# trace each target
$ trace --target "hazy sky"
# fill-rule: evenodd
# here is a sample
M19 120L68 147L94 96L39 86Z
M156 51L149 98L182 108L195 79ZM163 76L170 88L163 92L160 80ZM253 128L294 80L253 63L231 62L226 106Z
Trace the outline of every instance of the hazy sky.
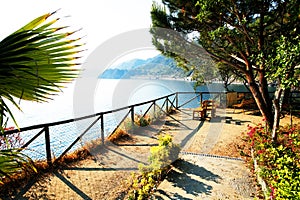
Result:
M1 1L0 23L1 27L0 36L0 40L35 18L43 14L60 9L56 16L59 17L69 16L60 21L65 25L70 25L74 31L75 30L81 28L82 30L79 34L86 37L84 39L87 44L86 46L90 52L103 42L118 34L140 28L149 28L151 24L150 11L152 3L152 0L120 0L116 1L102 0L90 0L86 1L68 0L8 0L4 1Z
M71 30L83 29L77 34L80 36L85 36L83 40L87 43L86 47L88 51L84 52L83 59L86 59L91 52L100 45L113 37L128 31L139 29L150 28L151 24L150 12L152 3L152 0L120 0L116 1L104 0L89 0L85 1L73 0L1 0L0 23L0 40L17 30L32 20L44 14L53 12L60 9L54 17L61 17L60 23L71 26ZM33 124L41 123L41 118L35 121L34 116L46 116L45 122L53 120L59 120L54 113L64 113L64 109L70 109L65 112L66 114L72 110L71 100L65 97L69 95L72 101L72 86L69 90L64 91L64 95L55 96L55 100L47 104L37 104L30 102L22 101L21 107L25 113L14 112L19 115L15 115L20 126L27 125L26 120ZM56 119L48 119L47 117L53 115ZM146 58L144 54L144 52L139 58ZM120 62L122 58L114 63ZM97 73L93 75L97 78ZM68 103L63 103L67 100ZM69 106L70 108L65 108Z

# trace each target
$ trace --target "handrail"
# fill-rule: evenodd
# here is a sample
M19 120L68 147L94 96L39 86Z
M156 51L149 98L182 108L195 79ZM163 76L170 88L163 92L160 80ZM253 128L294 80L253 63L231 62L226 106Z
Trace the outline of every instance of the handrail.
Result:
M94 117L96 116L108 114L120 111L126 109L130 109L132 106L135 107L151 103L154 101L158 101L171 96L178 96L178 94L198 94L198 96L192 98L194 98L194 99L198 97L202 94L221 94L219 93L225 94L229 92L177 92L167 95L166 95L156 99L143 102L119 108L112 110L107 111L99 112L95 114L88 115L72 119L57 121L58 122L44 123L42 124L25 127L18 129L8 130L4 132L3 136L9 135L9 134L21 132L30 130L35 129L43 128L46 126L55 126L68 123L82 120ZM300 94L300 92L296 91L294 91L290 93L293 94ZM237 92L240 93L248 93L250 94L252 92ZM290 96L290 98L300 98L298 97L294 97ZM178 104L176 107L181 107L184 105L179 106ZM186 104L188 102L185 102L185 106ZM271 92L269 93L273 93L275 92Z
M63 155L64 155L77 143L85 134L86 133L99 121L102 116L100 116L90 124L87 129L84 130L83 133L82 133L76 138L77 139L70 144L72 145L68 145L70 146L59 156L57 160L60 160Z
M54 122L30 126L18 129L10 130L4 132L4 136L15 133L27 131L40 129L37 134L36 134L23 145L22 148L26 148L43 133L45 134L45 142L46 158L48 163L52 164L51 148L50 143L51 136L50 127L66 124L78 121L97 117L77 138L65 149L61 155L57 156L58 158L54 162L59 159L69 151L100 119L100 135L103 144L104 142L104 136L105 138L104 129L104 117L105 115L117 112L124 110L129 110L119 123L119 124L115 126L113 133L128 116L131 113L131 123L134 124L134 108L142 105L151 104L146 110L142 116L145 117L150 110L153 105L154 111L158 105L159 110L167 114L171 108L178 109L186 105L199 97L201 102L203 99L203 95L207 94L211 95L213 94L217 94L216 98L221 96L221 94L227 94L227 92L177 92L167 95L151 100L111 110L100 112L93 114L72 119L65 120ZM187 100L179 104L179 95L181 95L190 94L196 95ZM164 101L161 106L156 103L161 100L165 100ZM173 100L170 99L174 96ZM298 96L294 98L299 98Z
M222 93L225 94L229 92L177 92L152 100L151 100L144 102L135 104L128 106L123 107L112 110L107 111L99 112L95 114L88 115L72 119L57 121L58 122L44 123L42 124L25 127L18 129L8 130L3 133L3 137L4 136L15 133L27 131L29 130L43 128L47 126L55 126L59 125L78 121L94 117L96 116L108 114L120 111L126 109L130 109L132 106L135 107L151 103L152 102L160 100L174 95L178 96L178 94L198 94L198 96L194 97L187 102L181 105L176 105L176 108L181 107L186 104L203 94L218 94ZM294 91L290 93L299 93L300 95L300 92L296 91ZM242 93L251 93L249 92L239 92ZM289 97L292 98L300 98L298 97ZM274 92L269 92L272 93Z
M176 93L171 94L167 95L151 100L115 109L101 112L94 114L71 119L48 123L36 125L25 127L19 129L9 130L4 132L4 136L10 135L10 134L28 131L33 130L42 129L30 139L26 143L22 148L26 148L43 133L45 134L45 138L46 158L47 162L51 165L52 161L50 141L50 132L49 128L55 126L66 124L74 122L91 118L97 117L97 119L95 120L72 142L63 152L54 162L58 160L70 150L100 119L101 131L101 135L102 143L104 143L104 115L113 113L128 109L130 110L123 118L120 123L116 126L115 131L131 112L131 120L134 121L134 107L142 106L147 104L156 105L155 102L165 99L164 104L169 101L169 97L175 96L176 99ZM151 105L150 108L145 112L150 111ZM174 107L172 103L170 104ZM166 109L168 109L168 105L167 107Z
M40 125L34 125L18 129L10 130L5 131L3 135L4 136L14 133L22 132L34 129L44 128L46 126L55 126L72 122L74 122L82 120L87 119L101 115L109 114L123 110L128 109L132 108L130 107L135 107L143 105L148 104L154 101L154 100L150 100L148 101L131 105L119 108L113 110L105 111L94 114L84 116L72 119L64 120L55 122L39 124ZM155 99L155 102L171 96L176 95L176 93L171 93L173 94L168 95Z

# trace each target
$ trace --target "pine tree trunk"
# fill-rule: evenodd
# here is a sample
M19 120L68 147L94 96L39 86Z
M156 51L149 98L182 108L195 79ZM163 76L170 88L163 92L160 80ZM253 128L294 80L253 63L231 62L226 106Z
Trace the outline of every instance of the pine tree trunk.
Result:
M268 126L271 130L274 122L274 116L272 111L272 103L269 102L272 102L268 99L264 99L263 97L267 97L267 95L262 95L258 85L255 83L255 79L251 73L247 74L246 75L249 86L249 88L261 113L263 117L266 121ZM269 105L270 103L271 105Z

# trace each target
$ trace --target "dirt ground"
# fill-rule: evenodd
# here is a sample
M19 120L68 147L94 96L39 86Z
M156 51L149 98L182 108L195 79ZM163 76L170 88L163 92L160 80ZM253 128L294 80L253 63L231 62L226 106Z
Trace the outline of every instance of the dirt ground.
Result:
M227 117L231 117L230 123L224 123L222 129L223 131L217 143L212 150L211 153L212 154L227 156L234 157L241 157L241 151L243 150L245 143L243 139L247 134L248 126L254 126L260 123L264 124L262 117L255 112L251 111L243 113L241 111L237 111L234 113L232 109L227 109L226 114ZM280 125L282 126L291 125L291 116L285 115L280 121ZM300 118L292 115L292 123L295 124L300 123Z
M209 124L213 123L213 119L209 122L207 121L203 122L195 120L191 120L191 114L187 112L179 118L168 118L164 126L158 128L154 126L143 130L143 134L134 136L129 140L124 140L119 145L115 145L108 143L104 148L100 149L91 156L86 159L65 167L46 174L41 175L21 188L12 188L12 195L2 195L2 199L85 199L124 199L127 190L130 184L132 173L138 172L138 167L139 163L147 164L147 160L151 146L157 144L156 135L161 132L170 133L177 137L184 135L182 131L191 131L197 128L198 123L202 124L200 129L194 133L193 137L187 137L183 151L202 153L240 158L241 148L243 135L247 130L247 126L257 124L262 122L262 117L248 113L243 113L238 111L234 113L232 109L227 109L225 114L228 119L227 123L222 123L221 127L215 127L220 130L219 134L208 137L208 135L201 135L200 132L210 131ZM281 125L290 124L290 118L287 116L281 120ZM293 123L300 122L299 118L293 117ZM185 121L190 120L189 124L182 125L181 120ZM210 144L208 147L204 145Z

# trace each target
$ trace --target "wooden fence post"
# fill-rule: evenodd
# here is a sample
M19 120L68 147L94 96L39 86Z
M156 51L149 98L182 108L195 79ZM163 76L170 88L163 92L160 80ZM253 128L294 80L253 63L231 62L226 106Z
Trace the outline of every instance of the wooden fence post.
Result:
M103 114L99 115L101 116L100 122L101 130L101 139L103 146L104 144L104 138L105 140L104 131L104 118Z
M176 109L178 109L178 104L179 104L178 100L178 96L179 94L180 93L176 92L176 97L175 95L176 101Z
M132 135L134 132L135 125L134 122L134 115L135 117L134 112L134 106L131 106L130 110L131 114L131 121Z
M169 107L168 109L169 105L168 107L169 101L168 103L169 100L167 96L166 99L166 113L169 113Z
M202 103L203 99L203 94L204 93L200 92L200 103Z
M153 113L153 118L156 119L156 101L153 101L153 109L154 115Z
M49 126L45 126L44 131L45 129L45 142L46 150L47 162L49 166L53 166L52 165L51 150L50 141Z

